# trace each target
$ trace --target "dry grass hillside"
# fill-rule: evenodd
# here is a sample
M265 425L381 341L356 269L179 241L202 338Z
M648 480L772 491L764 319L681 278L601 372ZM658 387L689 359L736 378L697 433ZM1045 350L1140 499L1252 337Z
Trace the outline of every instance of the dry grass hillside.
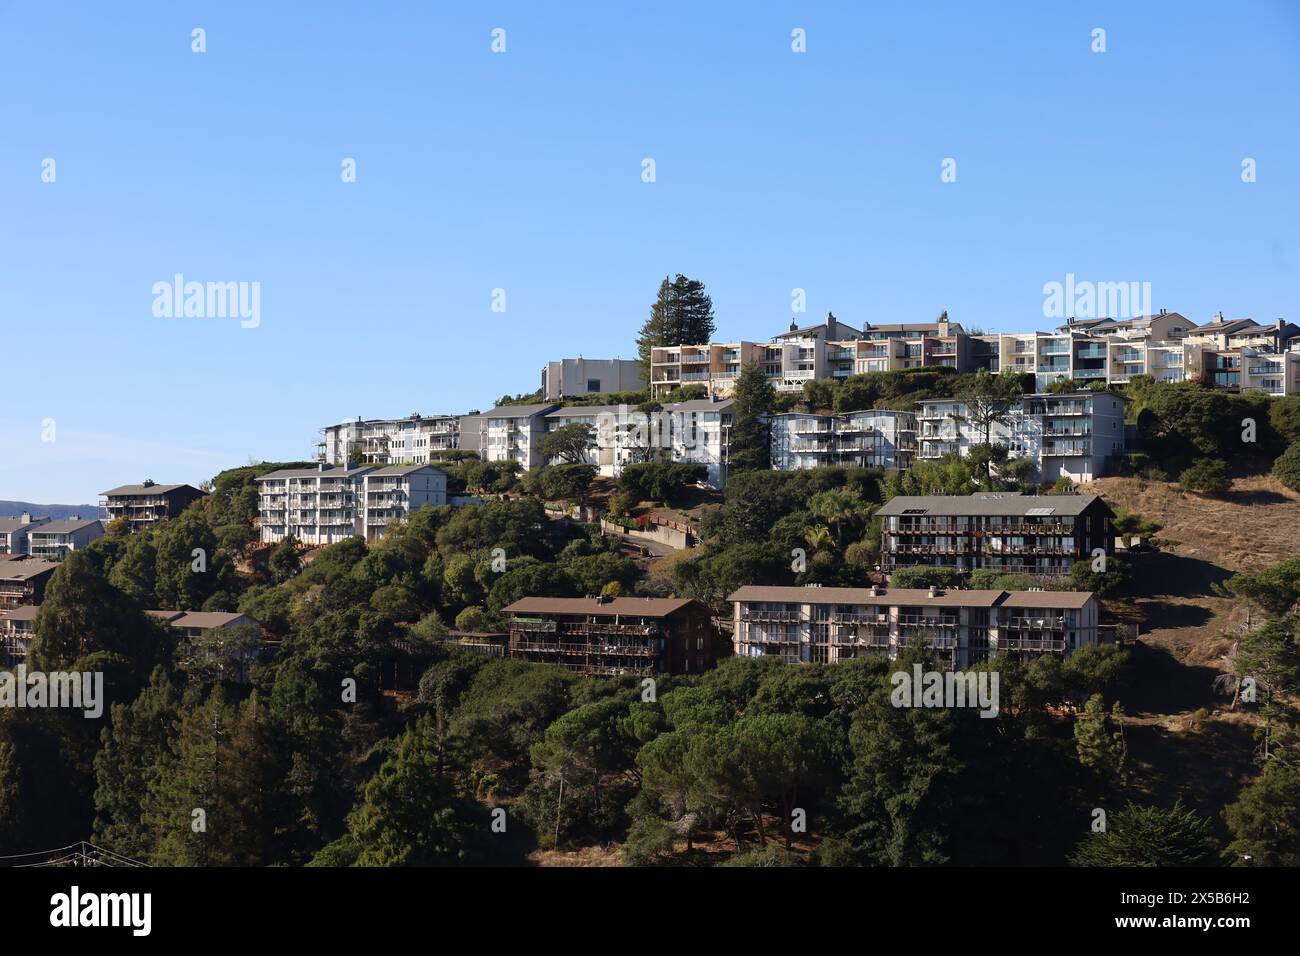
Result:
M1123 702L1130 718L1125 730L1141 788L1156 793L1177 793L1204 811L1214 812L1233 799L1242 779L1253 772L1252 718L1225 710L1227 701L1212 694L1213 680L1227 669L1225 655L1232 650L1233 636L1247 625L1249 611L1239 602L1215 596L1210 587L1238 572L1253 572L1300 554L1300 497L1267 475L1236 479L1230 492L1220 499L1180 491L1179 485L1131 478L1107 478L1085 485L1081 490L1104 495L1109 502L1162 525L1160 552L1133 556L1139 598L1114 603L1112 610L1138 626L1140 638L1134 652L1140 681Z

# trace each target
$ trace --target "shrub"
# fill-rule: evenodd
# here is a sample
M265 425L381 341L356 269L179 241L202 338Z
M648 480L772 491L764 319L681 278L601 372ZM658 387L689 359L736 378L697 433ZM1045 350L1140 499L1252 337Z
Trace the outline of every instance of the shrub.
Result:
M1283 484L1294 491L1300 491L1300 440L1291 444L1275 461L1271 473Z
M898 588L927 588L932 586L944 588L956 587L962 582L963 572L953 568L915 566L897 569L890 576L890 586Z
M1219 495L1228 491L1231 486L1231 478L1227 465L1221 460L1203 458L1195 460L1192 465L1181 473L1179 480L1184 489L1212 495Z

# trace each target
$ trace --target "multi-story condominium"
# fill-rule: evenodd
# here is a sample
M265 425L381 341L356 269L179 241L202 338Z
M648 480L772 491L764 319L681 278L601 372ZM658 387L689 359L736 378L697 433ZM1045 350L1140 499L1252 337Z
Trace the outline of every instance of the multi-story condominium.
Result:
M56 561L60 560L72 551L84 548L104 534L104 524L97 519L82 519L75 514L66 519L54 520L28 532L29 552L33 557Z
M304 545L329 545L357 535L373 540L381 536L391 522L407 520L412 512L425 505L447 505L446 474L428 465L338 468L322 463L315 469L282 469L257 478L259 492L260 541L267 545L292 537Z
M1113 512L1101 497L1094 495L1061 495L1039 496L1007 492L974 494L967 496L895 496L878 511L882 529L881 567L889 573L901 567L926 566L971 570L982 568L1035 575L1067 575L1078 560L1091 560L1099 548L1105 554L1113 553Z
M657 347L651 349L651 396L657 398L686 385L704 385L711 396L726 396L732 393L742 367L752 361L761 363L769 375L781 373L783 349L779 346L766 346L754 342L739 342Z
M1104 318L1085 319L1073 318L1057 329L1061 332L1074 332L1094 337L1117 335L1130 338L1140 338L1160 341L1180 339L1196 328L1195 324L1177 312L1168 312L1162 309L1159 313L1126 319Z
M38 605L42 602L46 585L58 566L57 563L34 559L0 562L0 610L8 610L24 605Z
M0 555L20 555L29 553L29 531L48 523L51 520L47 517L34 517L29 513L25 512L16 517L0 517Z
M500 406L484 413L481 443L481 455L484 460L492 462L514 461L526 470L541 466L546 463L537 445L539 440L547 431L546 415L558 407L555 403Z
M542 398L552 402L567 396L635 391L639 391L646 386L640 361L615 359L607 360L576 358L548 362L542 373Z
M1263 391L1274 397L1300 394L1300 349L1294 348L1284 352L1272 352L1249 347L1241 347L1238 351L1236 364L1240 372L1240 387L1242 391ZM1216 352L1216 357L1225 354Z
M484 424L483 416L477 412L458 417L459 433L459 443L458 450L482 457L482 443Z
M539 663L557 664L586 675L635 675L697 673L713 666L715 659L715 631L709 606L695 599L624 597L569 598L526 597L505 607L502 612L509 616L509 656Z
M878 654L893 658L914 639L927 639L939 659L956 669L976 664L1002 653L1024 661L1046 653L1067 656L1076 649L1098 643L1098 603L1092 592L913 589L891 588L775 587L743 586L728 597L733 604L733 647L735 655L751 657L775 656L789 663L831 663Z
M0 667L7 668L16 666L26 660L34 635L35 622L40 607L25 604L6 610L0 610Z
M177 516L193 502L205 496L206 492L187 484L160 485L147 478L143 483L123 486L103 492L100 507L106 509L108 522L123 518L132 532L148 527L159 521Z
M1078 391L1024 395L1009 410L1004 420L990 425L990 442L1007 446L1011 458L1028 458L1033 462L1039 481L1052 482L1063 476L1077 482L1090 481L1104 473L1108 458L1123 452L1125 444L1124 398L1112 392ZM917 459L933 461L954 453L966 456L974 446L984 442L983 429L971 420L968 405L955 399L936 399L919 402Z
M438 461L446 452L460 448L461 421L457 416L447 415L424 416L414 413L404 418L348 421L322 428L322 439L316 443L316 459L336 466L365 464L392 465L427 463Z
M629 406L569 406L556 408L544 415L544 434L571 424L585 424L592 429L592 442L585 461L596 466L602 476L617 477L628 464L665 460L706 465L709 485L721 489L727 473L732 400L702 399L664 405L657 411L646 413ZM539 464L553 464L557 461L539 461Z
M779 470L803 469L827 465L903 470L910 466L916 451L917 418L913 412L887 410L865 410L845 413L783 413L770 418L772 467Z
M1210 349L1227 350L1249 347L1272 352L1285 352L1300 333L1300 327L1280 319L1269 325L1262 325L1249 318L1226 320L1219 312L1212 321L1187 333L1187 338Z
M388 466L367 472L362 477L362 518L367 540L375 540L381 537L390 523L407 521L412 513L427 505L434 507L448 504L447 487L447 474L429 465Z

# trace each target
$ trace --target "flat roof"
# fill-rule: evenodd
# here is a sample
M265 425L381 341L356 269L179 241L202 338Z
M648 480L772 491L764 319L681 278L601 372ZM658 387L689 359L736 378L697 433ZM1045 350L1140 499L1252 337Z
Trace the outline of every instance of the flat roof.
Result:
M378 466L369 465L350 468L343 467L290 469L277 470L257 477L254 481L274 480L285 479L295 477L353 477L374 470Z
M502 609L504 613L519 615L541 614L614 616L665 617L694 604L708 611L708 606L692 599L676 598L620 597L602 601L596 598L525 597Z
M982 492L966 496L946 495L922 496L894 496L876 513L883 516L898 516L906 514L945 516L1040 516L1045 517L1076 516L1101 499L1098 495L1065 494L1061 495L1024 495L1017 492Z
M483 414L483 418L498 418L531 417L535 415L544 414L557 407L557 403L498 406Z
M877 588L874 595L871 588L846 588L803 586L762 586L748 585L738 589L727 598L732 602L769 602L776 603L899 606L966 607L986 608L997 607L1045 609L1082 609L1094 596L1092 592L1064 591L1008 591L992 589L939 589L934 597L924 588Z

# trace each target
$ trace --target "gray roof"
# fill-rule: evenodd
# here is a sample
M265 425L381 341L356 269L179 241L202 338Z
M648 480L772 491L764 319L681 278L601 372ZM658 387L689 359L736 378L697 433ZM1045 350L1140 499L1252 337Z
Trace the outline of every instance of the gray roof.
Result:
M937 589L934 596L925 588L877 588L874 594L871 588L845 588L805 586L749 586L740 588L727 597L730 602L760 602L806 604L829 604L887 606L990 607L1072 609L1083 608L1094 596L1092 592L1064 591L1007 591L992 589Z
M693 599L675 598L625 597L606 599L592 598L525 597L503 608L502 613L514 615L568 615L666 617L684 608L696 607L706 613L710 613L708 605Z
M544 414L557 407L557 403L546 403L544 404L532 404L499 406L490 410L483 415L484 418L510 418L529 417Z
M443 474L441 470L428 464L414 464L401 466L391 466L380 468L369 473L369 477L381 477L404 476L423 470L427 470Z
M24 529L38 527L49 520L47 517L32 517L29 523L23 524L21 517L0 517L0 534L7 534Z
M1025 495L1013 492L977 493L967 496L895 496L876 512L883 516L898 516L909 510L932 516L1025 516L1035 509L1052 509L1043 513L1043 517L1074 516L1081 514L1090 506L1101 499L1099 495Z
M101 524L98 519L78 519L68 518L55 521L42 525L38 528L33 529L33 533L45 534L50 533L62 534L71 533L91 525Z
M545 414L545 418L586 417L597 416L603 414L618 414L622 411L635 412L637 406L601 405L592 405L590 406L566 406L555 409Z
M317 468L293 469L284 469L276 471L257 477L255 481L276 480L298 477L353 477L374 470L377 466L370 465L350 468L333 467L322 470Z
M0 612L0 620L21 621L34 621L39 611L39 607L34 605L21 605L5 612Z
M148 485L140 484L127 485L101 492L104 496L119 496L148 494L152 495L165 494L178 489L188 488L197 493L204 493L187 483L169 485L157 484Z
M712 400L707 399L698 399L663 405L664 409L671 412L730 411L734 404L734 399L728 399L717 401Z
M38 559L25 560L8 562L0 566L0 580L15 581L25 581L54 571L60 566L56 563Z

